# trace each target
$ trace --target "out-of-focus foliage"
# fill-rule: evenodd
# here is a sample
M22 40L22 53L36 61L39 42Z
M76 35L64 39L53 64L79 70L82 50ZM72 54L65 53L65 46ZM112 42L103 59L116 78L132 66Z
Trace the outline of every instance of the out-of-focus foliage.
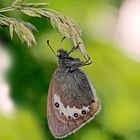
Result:
M93 62L93 64L82 68L87 74L95 86L98 96L102 105L102 109L95 119L75 133L64 139L71 140L140 140L140 124L139 120L140 116L140 108L139 110L140 102L140 63L133 60L120 50L116 42L109 36L104 27L109 24L106 20L107 16L105 14L106 10L114 8L118 11L120 3L116 3L116 1L104 0L86 0L88 1L73 0L69 1L61 0L61 2L57 0L53 1L49 0L47 1L41 0L41 2L48 2L52 8L73 18L79 23L82 28L87 51ZM25 138L27 139L50 140L54 139L51 135L47 125L46 110L46 100L50 79L57 66L57 59L46 44L46 41L49 39L55 51L56 51L62 36L52 29L50 23L45 19L40 19L26 16L18 12L10 12L5 15L21 18L35 25L39 32L35 33L37 40L37 44L31 48L27 48L14 36L12 42L9 35L6 30L0 30L0 37L6 44L8 50L13 57L14 63L7 76L11 90L11 95L16 107L19 110L17 115L10 118L0 117L0 139L9 140L13 139L18 140ZM65 39L61 47L69 50L72 47L72 43ZM2 1L0 6L3 7L12 1ZM81 57L80 52L76 52L72 55L76 57ZM22 109L26 109L30 111L22 111ZM101 32L103 29L104 33ZM31 2L36 2L35 0Z
M37 124L37 120L30 112L26 111L19 111L19 112L15 114L14 113L12 117L8 118L9 117L0 116L0 139L7 140L23 140L27 139L41 140L45 138L43 132L44 130Z

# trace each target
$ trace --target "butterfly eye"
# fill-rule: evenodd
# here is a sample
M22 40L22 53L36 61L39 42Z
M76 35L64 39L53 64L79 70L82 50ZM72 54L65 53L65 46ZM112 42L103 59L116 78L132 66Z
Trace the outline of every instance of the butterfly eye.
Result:
M83 109L81 113L83 114L81 115L83 115L87 114L86 113L85 109L84 111Z
M74 117L76 117L77 119L78 115L77 113L76 113L74 113Z
M59 105L56 101L55 106L57 108L59 108Z
M60 52L58 50L57 56L59 57L60 56Z

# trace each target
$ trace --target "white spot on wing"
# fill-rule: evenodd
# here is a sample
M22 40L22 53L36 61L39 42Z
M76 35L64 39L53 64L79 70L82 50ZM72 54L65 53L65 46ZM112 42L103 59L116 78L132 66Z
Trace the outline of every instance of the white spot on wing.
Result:
M90 122L90 121L94 119L94 118L101 110L101 105L99 103L99 107L96 113L89 119L87 121L82 123L79 127L70 132L70 131L65 135L57 137L58 138L63 138L73 133L74 133L86 124ZM60 100L60 98L60 97L55 94L53 95ZM95 100L98 100L96 96ZM59 103L61 102L62 104L61 100ZM72 109L72 108L71 107L71 109ZM79 109L78 108L78 110L79 110Z
M69 105L65 108L63 104L60 99L60 97L56 94L54 94L54 104L55 102L59 103L59 110L61 114L63 112L66 117L68 118L68 116L69 116L73 117L74 113L78 113L78 114L82 115L81 112L83 110L85 110L87 113L89 110L89 108L84 106L83 107L82 109L79 109L75 107L75 106L71 108Z

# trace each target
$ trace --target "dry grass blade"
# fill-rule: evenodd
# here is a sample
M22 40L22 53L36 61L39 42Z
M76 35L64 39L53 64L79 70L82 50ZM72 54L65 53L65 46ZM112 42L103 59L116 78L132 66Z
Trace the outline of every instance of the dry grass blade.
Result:
M14 30L17 34L19 38L20 38L22 42L26 42L29 47L33 44L31 43L36 43L34 36L32 33L32 31L26 26L25 22L23 22L15 20L13 23L14 25Z
M9 27L11 39L13 38L14 29L14 25L12 24L10 24Z
M9 26L9 24L3 19L5 18L0 18L0 25L1 27L5 26Z
M51 23L54 28L58 30L58 32L62 34L64 36L72 40L75 46L79 45L79 47L83 55L88 61L89 57L86 51L85 46L82 39L82 33L80 28L76 22L70 18L66 16L65 16L58 12L54 10L47 8L43 8L44 6L48 6L48 3L28 3L23 0L17 0L12 3L11 7L6 8L1 11L0 12L13 10L12 9L12 8L15 10L19 10L29 16L36 17L42 17L49 18ZM28 26L25 22L14 19L9 25L6 25L5 21L0 21L0 26L4 25L9 26L11 37L12 39L13 35L13 32L14 30L22 41L23 42L27 42L28 46L31 46L32 43L35 43L35 39L32 33L32 31L34 28L30 25L28 23Z
M17 19L5 17L3 18L4 17L0 18L0 26L8 26L10 31L10 35L12 39L13 38L14 30L18 36L21 40L22 42L26 42L28 46L30 46L34 43L36 43L34 36L32 33L32 30L36 28L32 25L23 21Z
M62 13L59 13L51 9L47 9L46 14L50 19L50 21L53 27L57 29L63 36L65 36L73 41L73 42L76 47L78 43L79 45L79 47L82 53L86 60L89 60L89 57L85 48L84 41L83 43L82 37L82 33L80 28L76 22L70 18L61 14Z
M42 16L35 11L36 10L30 9L21 9L20 11L29 16L36 17L40 17Z
M18 6L18 10L19 10L25 14L29 16L38 17L48 17L48 16L45 10L43 9L45 8L39 8L25 7L21 7L19 8Z
M75 46L77 46L78 43L79 45L79 47L83 55L88 61L89 57L86 51L85 46L82 39L82 33L80 28L76 22L70 18L61 14L62 13L59 13L51 9L35 8L23 7L19 10L26 14L30 16L37 17L44 17L49 18L51 23L53 27L59 31L62 35L72 40Z
M17 0L13 2L11 6L14 7L18 6L23 7L28 7L35 8L39 8L42 7L40 8L48 6L50 4L46 3L28 3L23 0Z
M25 3L21 4L21 6L26 7L36 8L45 7L49 5L48 3Z
M21 23L25 23L24 24L29 30L34 31L38 31L35 26L28 22L21 21L23 22Z
M19 5L21 5L21 2L22 4L24 0L16 0L10 5L13 7Z

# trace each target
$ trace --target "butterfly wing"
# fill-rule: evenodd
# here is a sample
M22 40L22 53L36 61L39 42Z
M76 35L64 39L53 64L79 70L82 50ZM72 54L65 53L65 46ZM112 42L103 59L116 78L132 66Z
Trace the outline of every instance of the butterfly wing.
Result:
M49 127L52 133L55 137L64 137L79 129L82 126L88 122L92 119L93 119L98 110L99 110L100 106L99 102L95 94L95 91L90 82L87 78L85 74L85 73L78 69L72 72L65 71L59 68L55 71L55 72L50 84L48 97L47 100L47 109L48 121Z
M74 130L80 126L73 125L75 126L70 126L64 123L62 122L64 121L59 121L61 120L56 117L60 116L59 112L57 110L54 106L54 98L53 100L54 94L54 86L55 80L54 82L54 77L52 77L52 79L50 83L49 92L47 99L47 113L48 123L50 130L54 137L59 138L66 136Z

